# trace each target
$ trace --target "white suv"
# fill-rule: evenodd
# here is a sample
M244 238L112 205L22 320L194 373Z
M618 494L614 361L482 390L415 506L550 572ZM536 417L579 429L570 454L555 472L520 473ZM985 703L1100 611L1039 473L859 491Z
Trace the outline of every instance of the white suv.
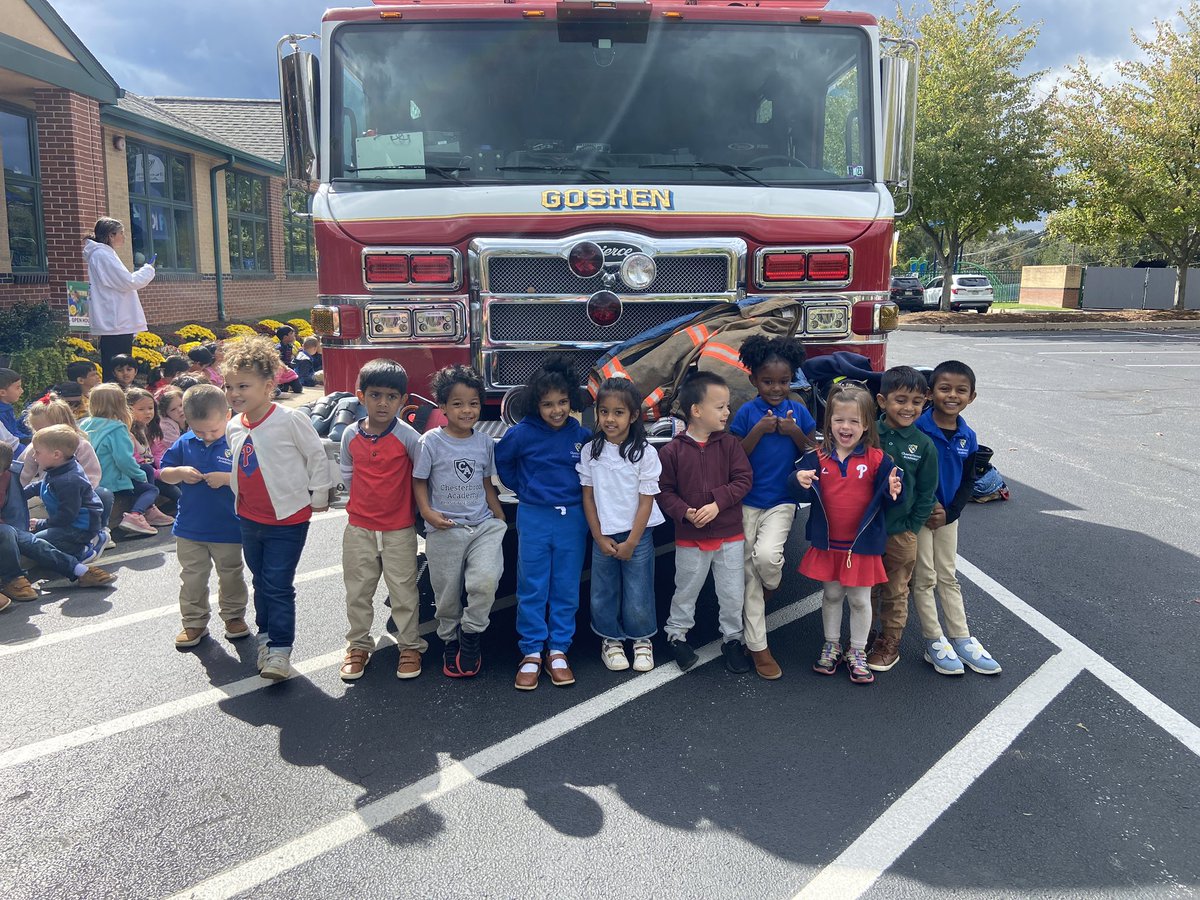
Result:
M961 311L965 309L972 309L979 313L986 313L992 304L994 297L990 281L983 275L961 275L957 274L952 276L950 309L954 311ZM939 276L931 280L925 288L925 309L936 308L940 305L942 294L943 278Z

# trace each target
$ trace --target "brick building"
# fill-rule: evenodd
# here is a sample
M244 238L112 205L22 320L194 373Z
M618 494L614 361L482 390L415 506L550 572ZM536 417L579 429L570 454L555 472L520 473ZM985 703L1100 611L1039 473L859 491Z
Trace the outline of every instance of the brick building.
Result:
M310 223L285 209L282 193L283 151L278 101L137 96L121 89L45 0L11 0L0 23L0 176L6 201L0 205L0 307L21 300L47 300L66 311L66 281L87 281L81 243L101 214L124 221L128 238L120 253L131 268L157 252L157 278L140 295L151 325L177 322L252 319L309 306L315 299L315 262Z

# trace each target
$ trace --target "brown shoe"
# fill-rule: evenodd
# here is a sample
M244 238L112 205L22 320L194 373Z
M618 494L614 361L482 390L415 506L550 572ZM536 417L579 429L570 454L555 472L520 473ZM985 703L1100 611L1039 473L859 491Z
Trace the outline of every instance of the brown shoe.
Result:
M531 655L523 658L520 665L515 679L514 686L517 690L530 691L538 687L542 661L539 655Z
M0 592L13 600L20 601L30 601L39 599L39 593L24 576L18 576L0 587Z
M545 661L545 670L549 675L554 686L568 686L575 683L574 674L567 663L566 655L558 650L547 654ZM560 659L564 662L562 666L554 667L553 662Z
M353 681L362 677L370 657L370 652L360 648L352 648L347 651L339 673L341 678L346 681ZM417 666L417 674L420 674L420 661L418 655ZM410 675L401 675L397 672L399 677L415 677Z
M118 577L98 567L93 566L88 568L87 572L77 580L76 584L80 587L90 588L91 587L105 587L111 585Z
M398 679L412 679L418 677L421 673L422 662L420 651L410 648L400 650L399 662L396 674Z
M749 650L756 672L761 678L768 680L776 680L782 676L782 671L768 648L760 651Z
M888 671L898 663L900 658L898 650L900 638L896 636L881 634L872 644L867 660L867 667L873 671Z
M208 633L207 627L197 628L185 628L174 638L175 646L179 649L185 649L193 647L199 644Z
M246 637L250 635L250 629L244 618L236 618L225 622L225 637L230 640L238 640Z

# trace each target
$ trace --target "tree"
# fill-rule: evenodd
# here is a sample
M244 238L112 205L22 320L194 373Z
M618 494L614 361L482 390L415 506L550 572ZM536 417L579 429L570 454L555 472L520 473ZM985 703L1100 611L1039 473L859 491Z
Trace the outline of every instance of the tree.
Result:
M1034 97L1034 84L1043 73L1017 74L1024 59L1037 42L1038 24L1022 27L1016 7L1001 11L992 0L932 0L927 13L915 19L901 9L898 20L884 22L885 33L914 38L921 48L912 224L930 237L942 272L950 272L964 243L1004 226L1031 221L1055 205L1057 192L1049 141L1049 117L1044 103ZM942 291L941 309L949 310L950 291Z
M1050 217L1051 231L1081 243L1106 244L1123 241L1134 245L1148 238L1178 272L1174 309L1184 310L1189 265L1200 255L1200 2L1193 0L1187 10L1179 11L1180 29L1160 20L1154 21L1155 36L1148 40L1131 35L1143 59L1116 63L1117 84L1107 85L1080 60L1063 82L1054 104L1057 147L1066 170L1065 187L1073 204Z

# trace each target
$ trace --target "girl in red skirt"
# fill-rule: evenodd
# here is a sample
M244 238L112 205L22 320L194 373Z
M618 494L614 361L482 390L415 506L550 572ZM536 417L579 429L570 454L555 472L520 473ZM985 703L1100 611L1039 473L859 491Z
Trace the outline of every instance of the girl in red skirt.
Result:
M865 648L872 617L870 597L872 586L888 581L882 560L886 539L883 505L894 503L902 489L901 475L891 459L880 449L873 401L868 391L858 385L850 384L834 386L827 401L822 446L804 455L788 482L789 493L798 501L812 503L805 534L810 544L798 571L824 584L822 611L825 641L813 671L831 676L844 659L852 682L871 683L874 676L867 666ZM850 603L850 648L844 654L840 643L843 599Z

